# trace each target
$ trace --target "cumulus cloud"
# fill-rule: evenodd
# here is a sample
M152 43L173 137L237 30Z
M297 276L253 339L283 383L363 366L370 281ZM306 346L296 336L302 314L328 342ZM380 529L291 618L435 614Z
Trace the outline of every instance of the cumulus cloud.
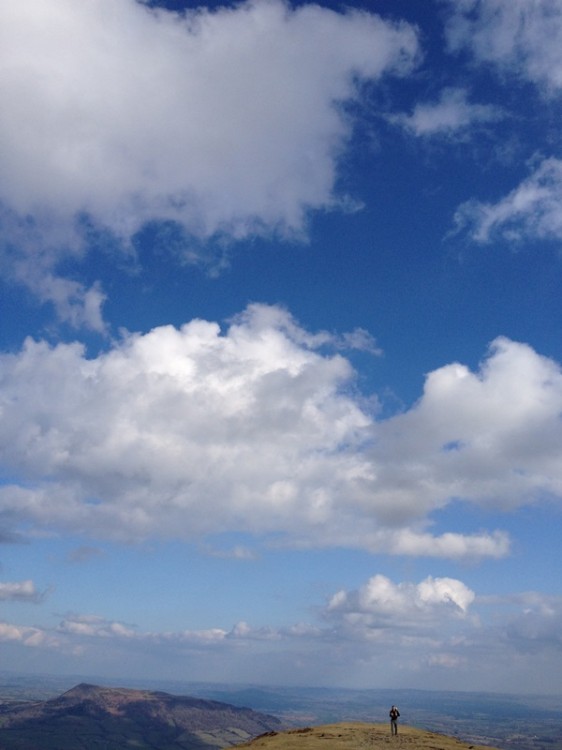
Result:
M448 7L446 34L450 50L455 51L468 48L478 62L495 64L503 70L514 73L541 86L544 91L550 94L558 94L562 86L562 49L560 43L562 32L562 2L557 0L461 0L442 0Z
M541 670L536 686L549 684L555 689L560 662L560 597L533 592L517 593L506 596L480 596L458 579L428 577L419 583L407 582L396 583L382 575L376 575L356 590L342 590L333 595L322 612L340 649L346 649L346 655L360 668L366 661L375 670L391 663L393 671L409 672L414 685L420 673L442 686L478 685L483 675L488 675L492 684L507 690L511 682L520 680L532 664L539 665ZM453 683L447 675L452 669L455 674ZM494 673L500 680L494 681Z
M292 629L278 629L268 626L254 627L243 621L238 622L229 629L215 627L193 630L143 632L131 625L122 622L110 620L96 615L71 613L67 615L56 628L56 634L74 639L82 645L87 641L100 639L118 641L128 641L148 646L185 648L206 646L211 647L228 645L228 641L261 641L276 640L296 634L301 635L305 633ZM305 632L310 635L310 628Z
M409 411L386 419L377 419L353 388L354 370L341 353L330 351L330 334L306 332L284 309L253 304L224 331L215 323L195 319L178 330L168 325L144 334L127 334L108 351L88 360L81 345L27 341L21 352L0 356L0 443L4 474L20 479L0 487L0 510L17 525L64 530L96 538L139 540L154 537L191 539L242 530L258 538L270 535L279 543L301 546L350 546L394 554L451 557L501 557L509 552L509 537L500 531L432 534L429 525L435 512L460 499L502 509L562 496L562 475L559 458L562 443L562 374L558 364L534 352L531 347L502 338L494 342L478 373L456 362L429 373L422 397ZM331 340L336 350L342 337Z
M137 0L105 0L75 3L70 0L26 0L0 9L1 124L0 201L3 205L4 229L18 244L21 282L41 259L42 270L53 275L48 283L30 285L42 300L54 302L61 319L99 329L103 290L79 286L55 273L57 261L69 253L78 258L85 251L84 218L126 240L150 220L178 221L192 238L207 239L216 234L236 238L272 231L290 237L303 235L309 210L333 208L346 199L335 192L338 161L354 126L340 103L359 97L358 79L374 81L386 73L405 74L417 56L416 30L404 23L392 24L364 11L337 13L313 4L293 8L279 0L250 0L235 7L204 8L178 13L152 8ZM4 251L15 250L11 239Z
M57 632L61 633L87 637L106 638L134 638L137 632L131 627L122 623L114 621L108 621L102 617L94 615L69 615L58 625Z
M37 590L32 580L27 580L19 582L0 582L0 600L20 601L24 601L36 603L42 600L44 595Z
M20 643L24 646L38 648L50 647L57 648L59 644L58 640L54 636L43 629L39 628L16 625L4 622L0 622L0 642L11 642Z
M520 242L524 240L553 240L558 241L562 239L562 159L549 158L542 161L528 178L507 195L496 203L483 203L472 200L463 204L457 209L454 219L457 231L467 231L472 239L480 243L490 242L496 238L511 242Z
M559 417L562 406L562 371L557 363L539 355L529 346L498 337L491 345L488 356L476 374L457 362L434 371L427 376L422 397L412 409L377 426L378 442L374 449L378 464L377 488L386 498L386 504L381 503L379 512L397 520L411 515L415 506L421 515L453 498L466 499L497 508L513 508L523 503L539 501L545 495L560 498L562 494L562 474L558 471L556 455L562 443L562 424Z
M330 619L339 619L348 627L365 631L393 628L414 628L419 632L423 625L434 624L442 621L442 617L454 617L465 616L475 597L475 593L459 580L448 578L433 578L429 576L418 584L408 582L396 584L384 575L376 575L356 591L347 592L343 590L336 593L330 600L325 613Z
M27 647L55 650L60 655L69 657L68 665L94 665L109 659L118 663L133 658L141 669L152 660L169 665L172 671L180 656L201 665L203 675L216 668L218 677L224 673L225 665L237 664L239 659L262 664L261 674L266 681L280 672L294 678L304 658L307 666L306 674L331 675L341 667L345 674L351 668L368 682L374 668L380 674L409 673L414 682L429 669L435 684L477 686L483 673L490 675L490 684L506 690L511 681L534 665L541 666L536 687L551 685L553 690L559 682L561 605L560 597L531 592L492 597L480 597L460 580L430 576L418 583L407 581L396 583L379 573L355 590L339 590L318 612L322 624L303 622L281 627L265 624L254 626L243 620L229 628L210 626L195 630L144 631L133 625L91 614L69 614L54 628L27 627L5 622L0 623L0 640ZM445 675L453 669L455 673L453 682Z
M502 117L501 111L495 106L472 103L468 101L467 91L463 89L449 88L443 90L437 102L417 104L410 115L395 115L390 119L418 137L428 137L440 135L451 136L457 136L475 125L495 121Z
M366 468L359 449L370 420L342 389L354 378L350 364L340 355L324 356L316 350L330 341L328 334L311 335L296 325L284 310L255 305L232 324L224 336L215 323L196 320L177 330L170 326L157 329L146 335L129 335L110 352L88 361L80 344L50 346L29 341L20 355L6 355L2 362L2 423L7 428L0 440L9 465L26 476L33 485L1 488L2 506L42 523L105 535L104 528L119 537L142 538L155 533L189 538L209 532L243 529L253 532L321 527L332 518L334 501L345 493L361 493L361 477ZM30 412L22 412L26 398ZM63 389L66 399L55 397Z

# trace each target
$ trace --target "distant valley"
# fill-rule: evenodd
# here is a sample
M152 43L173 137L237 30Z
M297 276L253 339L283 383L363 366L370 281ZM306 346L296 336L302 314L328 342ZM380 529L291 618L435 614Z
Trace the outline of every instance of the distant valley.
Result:
M450 736L474 745L486 745L506 750L562 750L562 699L557 696L534 696L447 691L318 688L276 687L257 685L233 685L170 681L143 681L142 686L133 681L118 680L114 685L124 684L146 693L148 689L158 694L164 692L177 696L181 695L220 703L231 709L251 709L260 717L258 725L241 729L251 737L267 731L278 731L280 727L300 728L342 722L386 723L390 703L397 703L401 709L401 725ZM57 698L81 678L7 674L0 672L0 720L7 710L34 702ZM237 741L238 737L228 735L222 723L216 729L196 736L196 742L204 742L196 748L227 747ZM181 749L189 745L170 745ZM9 748L0 741L0 749ZM247 737L240 737L239 742L244 742ZM32 750L48 746L39 745Z

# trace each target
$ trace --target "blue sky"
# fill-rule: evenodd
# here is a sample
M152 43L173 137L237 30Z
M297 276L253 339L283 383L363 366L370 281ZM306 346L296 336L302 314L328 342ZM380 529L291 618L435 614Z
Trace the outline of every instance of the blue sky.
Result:
M296 4L267 0L230 5L130 0L24 0L1 9L0 240L0 650L3 668L27 672L285 684L559 693L562 611L559 552L562 486L561 256L562 224L562 1L551 0L442 0Z

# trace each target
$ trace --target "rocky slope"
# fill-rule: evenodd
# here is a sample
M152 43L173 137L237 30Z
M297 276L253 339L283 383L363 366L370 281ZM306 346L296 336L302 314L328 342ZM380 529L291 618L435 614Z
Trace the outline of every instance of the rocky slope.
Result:
M141 690L105 688L86 684L82 684L51 700L21 704L0 710L0 749L5 750L113 750L148 750L214 750L241 743L265 732L270 732L281 728L281 722L274 717L219 702Z

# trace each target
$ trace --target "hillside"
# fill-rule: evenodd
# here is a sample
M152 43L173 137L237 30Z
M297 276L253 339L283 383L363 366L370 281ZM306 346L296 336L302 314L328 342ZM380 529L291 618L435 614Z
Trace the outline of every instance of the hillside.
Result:
M270 733L259 737L238 747L237 750L490 750L490 748L468 744L447 736L409 727L400 726L398 736L390 736L389 724L368 724L356 722L343 722Z
M122 750L129 748L137 750L216 750L244 742L263 733L281 728L281 722L274 717L220 702L142 690L106 688L81 683L59 697L45 701L23 703L0 708L0 749L5 750L92 750L100 748L104 750Z

